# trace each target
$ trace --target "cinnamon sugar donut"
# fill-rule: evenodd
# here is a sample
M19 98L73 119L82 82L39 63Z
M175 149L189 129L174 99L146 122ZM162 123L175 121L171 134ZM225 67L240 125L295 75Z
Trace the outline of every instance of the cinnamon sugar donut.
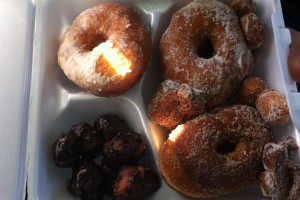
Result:
M129 89L139 80L149 63L151 54L151 40L149 32L142 20L140 15L131 8L127 6L115 3L104 3L86 10L79 15L61 38L60 47L58 53L58 62L67 77L79 86L96 95L108 97L118 95Z
M248 44L249 45L251 49L258 49L263 44L265 36L265 32L264 27L257 15L255 13L251 12L241 17L240 21L242 29Z
M240 104L246 105L250 106L255 107L255 103L257 98L267 87L267 85L265 81L257 77L251 76L252 77L248 77L243 81L241 86L238 91L235 103Z
M198 94L203 98L203 102L208 109L225 102L233 93L246 75L250 73L252 69L252 54L244 39L237 17L233 10L226 5L216 0L195 0L174 13L169 26L163 35L160 44L161 65L162 65L164 78L187 84L195 90L198 90ZM204 50L212 48L211 55Z
M300 196L300 167L292 162L292 157L293 153L299 149L296 141L294 137L289 136L285 136L277 143L268 143L265 145L262 158L263 158L264 171L259 174L259 182L263 195L270 197L274 200L298 200Z
M209 113L204 114L179 126L171 132L167 141L165 142L160 151L159 165L161 173L166 182L178 191L188 196L196 198L205 198L216 197L240 190L249 184L256 180L258 173L262 166L261 161L264 145L268 142L273 141L273 133L260 117L258 112L253 107L237 105L232 107L216 109Z
M246 14L250 12L253 12L255 9L255 5L252 0L232 0L231 6L232 8L236 13L239 17L241 17Z
M266 90L258 96L257 100L256 101L256 108L259 112L261 116L265 121L271 125L276 126L282 126L288 123L289 119L290 119L290 115L287 101L285 96L278 91L269 89L271 90Z
M186 84L181 84L177 82L174 82L170 80L164 80L159 86L156 92L149 105L148 110L148 114L151 120L156 123L170 130L174 129L178 124L181 124L197 116L203 112L205 108L202 102L202 100L193 89Z

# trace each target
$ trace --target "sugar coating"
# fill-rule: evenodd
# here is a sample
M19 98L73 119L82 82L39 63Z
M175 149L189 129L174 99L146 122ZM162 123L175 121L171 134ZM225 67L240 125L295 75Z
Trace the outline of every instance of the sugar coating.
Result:
M258 113L254 108L246 106L237 105L231 107L215 109L209 113L204 114L179 126L170 133L169 138L161 148L159 164L163 176L169 185L181 192L191 197L204 198L216 197L240 190L255 180L260 168L262 152L265 144L269 142L273 141L273 133L260 117ZM234 144L235 148L228 153L217 153L218 146L227 141Z
M260 20L256 14L251 12L243 16L240 20L243 32L249 45L251 49L255 49L259 48L263 44L265 36L264 26L263 25L260 21Z
M264 148L263 155L263 165L265 170L259 174L259 181L263 195L270 197L274 200L279 200L283 199L296 200L299 198L300 192L300 167L292 162L292 155L294 151L298 150L298 145L294 138L290 136L285 136L277 143L267 143Z
M278 91L271 90L267 90L265 91L259 95L256 101L256 108L259 112L263 119L268 123L275 126L282 126L286 124L289 120L290 119L290 115L287 102L286 97Z
M99 96L115 96L124 92L133 86L142 75L150 61L151 51L151 40L149 32L138 13L127 6L115 3L104 3L88 9L82 12L74 21L72 25L66 31L61 39L58 55L58 62L67 77L81 87ZM117 73L109 64L106 58L108 54L108 49L122 57L114 60L129 60L129 70L127 66L120 66L120 68L124 69L121 73Z
M151 120L160 125L166 128L171 130L175 128L179 124L181 124L197 116L201 113L205 111L205 109L202 97L198 95L198 91L195 90L184 83L181 83L170 80L165 80L160 84L155 93L148 107L148 114Z
M241 17L246 14L250 12L253 12L255 9L255 5L253 1L251 0L232 0L231 6L235 12L236 12L239 17Z
M163 35L161 41L160 46L161 62L164 72L165 79L175 80L187 84L196 90L200 91L207 105L211 107L222 103L228 99L241 81L247 75L252 72L252 53L244 40L237 16L228 6L220 2L212 0L195 0L183 8L177 11L172 17L170 25ZM214 49L213 54L211 58L202 58L197 55L197 47L207 40L210 40Z

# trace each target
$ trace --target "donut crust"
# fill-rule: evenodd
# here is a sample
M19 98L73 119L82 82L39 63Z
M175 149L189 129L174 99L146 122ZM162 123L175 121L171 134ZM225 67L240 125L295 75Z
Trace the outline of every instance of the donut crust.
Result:
M168 79L182 83L185 83L199 92L205 102L207 109L214 107L223 103L235 92L238 86L247 75L251 73L252 69L252 53L246 43L235 12L228 6L220 2L213 0L196 0L174 13L169 26L163 35L160 44L160 53L164 79ZM213 50L212 57L206 58L198 56L198 49L205 49L207 41L211 43Z
M62 36L58 53L58 63L68 78L84 89L96 95L100 96L109 97L119 95L131 88L141 77L150 61L151 53L151 39L149 31L143 22L139 14L128 6L116 3L102 3L83 12L75 19L73 23ZM112 67L113 64L109 63L106 53L108 49L117 56L119 62L125 66L130 66L126 70L123 75L118 74Z
M252 107L240 105L229 107L216 109L209 113L204 114L179 126L171 132L168 139L161 148L160 153L159 165L162 176L169 185L178 191L188 196L195 198L208 198L215 197L238 191L256 180L258 173L262 166L261 161L264 145L268 142L273 141L273 134L271 130L260 117L258 112Z

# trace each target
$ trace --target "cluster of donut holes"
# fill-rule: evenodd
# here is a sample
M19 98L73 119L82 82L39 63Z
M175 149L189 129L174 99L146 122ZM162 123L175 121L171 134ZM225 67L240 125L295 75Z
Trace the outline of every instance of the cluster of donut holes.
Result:
M250 48L255 49L260 48L264 40L265 34L264 26L263 25L256 14L254 13L255 9L255 5L252 0L233 0L231 4L232 9L236 12L237 16L239 17L242 30Z
M289 108L287 103L286 98L283 94L276 90L267 87L267 85L265 81L257 77L252 76L245 79L242 84L235 98L234 103L246 105L251 106L256 108L266 123L273 126L282 126L287 124L290 118Z

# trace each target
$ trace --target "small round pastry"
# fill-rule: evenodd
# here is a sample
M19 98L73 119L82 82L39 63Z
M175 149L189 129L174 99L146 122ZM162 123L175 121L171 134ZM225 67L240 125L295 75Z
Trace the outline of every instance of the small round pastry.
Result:
M80 122L73 125L69 130L68 134L63 133L55 142L52 146L52 154L55 164L59 167L71 167L81 158L88 159L92 159L96 157L102 153L102 149L104 145L105 141L104 137L96 132L88 123L84 122Z
M126 165L122 166L116 179L113 186L113 191L115 199L130 200L135 200L142 199L159 189L160 183L159 177L156 173L151 170L146 166L142 164L138 164L136 165Z
M242 105L238 105L230 107L216 109L209 113L204 114L179 126L171 132L168 139L160 149L159 165L162 176L169 185L178 191L192 198L208 198L215 197L238 191L256 180L258 172L261 168L261 161L264 145L269 142L273 141L273 134L270 128L264 122L254 108Z
M263 44L265 36L265 31L264 26L261 22L257 15L255 13L251 12L241 17L240 21L242 28L244 34L248 44L251 49L258 49Z
M203 100L197 95L193 89L186 84L182 84L168 80L164 80L160 85L157 90L148 107L148 114L151 120L156 123L170 130L174 129L178 124L181 124L197 116L201 113L205 111Z
M67 186L67 190L74 195L79 197L83 200L92 199L103 199L105 190L105 187L107 183L106 180L106 175L102 172L100 167L95 163L92 161L85 161L81 160L73 167L72 172L72 177L69 182Z
M252 76L247 78L243 81L241 86L238 91L236 101L235 103L240 104L246 105L250 106L255 107L255 103L258 96L259 95L267 88L267 85L265 81L257 77Z
M259 112L261 116L265 121L271 125L276 126L281 126L286 125L290 118L290 115L286 97L278 91L272 90L267 90L265 91L259 95L256 101L256 108Z
M245 40L236 15L232 9L226 5L216 0L195 0L173 14L170 25L163 35L160 42L160 53L164 79L168 79L189 85L192 88L202 97L206 107L209 109L223 103L229 99L242 81L252 70L252 54Z
M280 199L295 200L299 199L300 195L300 167L292 162L292 157L293 153L299 149L296 141L294 137L289 136L285 136L277 143L267 143L264 148L263 155L263 165L265 170L259 174L259 182L263 195L269 197L273 199Z
M255 5L252 0L233 0L231 4L232 9L234 10L239 17L241 17L246 14L250 12L253 12L255 9Z
M79 86L96 95L107 97L119 95L129 89L139 80L149 63L151 55L151 39L149 31L142 21L141 16L130 7L116 3L104 3L86 10L77 17L61 38L58 54L58 62L65 75Z
M141 135L133 132L122 132L110 140L106 142L103 148L103 154L102 165L107 167L111 169L119 169L120 166L124 164L133 163L137 163L145 154L146 156L146 146L143 140L142 139Z
M99 134L103 135L106 140L107 141L108 141L117 135L121 132L126 132L130 130L125 120L114 114L106 114L99 116L94 122L93 127Z

